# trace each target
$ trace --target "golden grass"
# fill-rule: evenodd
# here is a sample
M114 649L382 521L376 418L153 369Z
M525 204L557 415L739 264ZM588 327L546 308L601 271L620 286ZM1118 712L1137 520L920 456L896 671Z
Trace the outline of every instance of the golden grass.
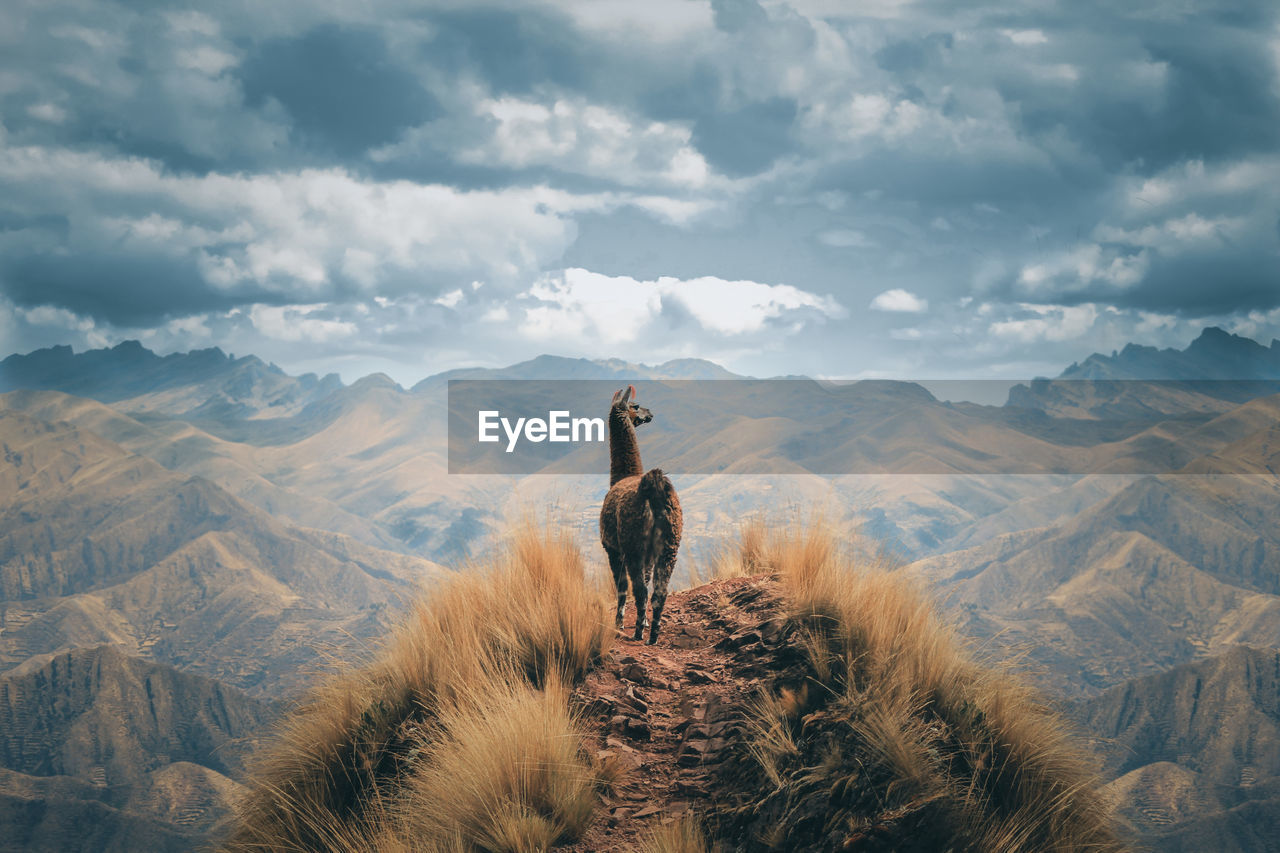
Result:
M706 838L695 818L688 815L664 826L659 827L647 836L639 849L639 853L707 853L708 849Z
M710 576L715 580L725 580L731 578L758 574L766 570L763 562L765 545L768 540L768 531L765 515L755 512L740 523L736 540L727 541L716 548L710 558Z
M786 800L776 824L760 834L795 843L799 825L787 822L805 812L806 798L824 797L823 832L858 837L867 828L868 786L877 788L872 810L884 821L913 816L916 835L930 827L961 849L1012 851L1123 850L1087 759L1062 722L1009 667L979 661L970 646L938 612L933 603L886 559L859 554L820 520L772 529L754 519L746 526L737 548L716 570L720 575L774 573L785 590L787 614L804 650L810 680L762 699L752 715L754 734L748 747L774 797Z
M602 584L588 581L582 556L569 535L524 524L488 563L454 576L426 594L371 661L325 680L281 723L273 743L255 762L250 787L225 850L535 850L583 831L589 818L590 772L581 754L581 735L568 712L565 685L576 683L607 650L615 633ZM425 807L420 791L450 791L434 808Z
M568 710L568 691L554 683L540 690L520 686L515 680L504 680L495 684L479 685L441 712L424 742L426 747L397 804L401 832L408 838L456 839L463 849L518 852L546 849L558 842L575 838L588 826L597 797L595 776L582 751L582 737Z

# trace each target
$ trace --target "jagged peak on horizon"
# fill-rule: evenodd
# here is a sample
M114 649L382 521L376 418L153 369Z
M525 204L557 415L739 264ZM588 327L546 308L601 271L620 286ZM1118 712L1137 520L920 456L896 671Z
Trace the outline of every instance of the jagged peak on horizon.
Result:
M1238 380L1280 378L1280 342L1273 341L1270 348L1248 337L1230 332L1218 326L1207 326L1184 348L1163 348L1131 342L1108 355L1096 352L1070 366L1059 375L1059 379L1203 380L1207 379Z

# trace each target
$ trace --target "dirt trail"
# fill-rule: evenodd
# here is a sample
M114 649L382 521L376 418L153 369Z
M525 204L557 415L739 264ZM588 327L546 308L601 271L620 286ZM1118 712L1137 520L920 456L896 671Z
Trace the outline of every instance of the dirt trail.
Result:
M658 825L672 822L694 806L703 806L717 789L716 777L728 743L742 731L741 713L770 674L774 656L765 653L776 643L781 627L776 615L779 600L776 584L763 576L722 581L669 595L659 640L653 647L631 640L630 625L619 637L610 656L574 691L575 702L592 732L590 746L599 760L614 761L622 769L612 790L602 797L597 820L578 843L558 848L579 853L633 850Z

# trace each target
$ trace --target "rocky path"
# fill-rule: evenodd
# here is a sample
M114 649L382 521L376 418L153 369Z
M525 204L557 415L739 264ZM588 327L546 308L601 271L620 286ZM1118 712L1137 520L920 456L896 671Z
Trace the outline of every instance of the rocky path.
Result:
M764 577L725 580L669 596L659 641L653 647L632 640L630 627L618 638L611 654L574 692L575 703L592 733L592 747L598 760L618 769L615 785L602 797L599 816L584 838L562 849L577 853L634 850L656 826L674 821L688 811L705 803L717 788L716 778L727 743L743 731L742 713L770 673L766 651L776 640L779 631L776 584Z

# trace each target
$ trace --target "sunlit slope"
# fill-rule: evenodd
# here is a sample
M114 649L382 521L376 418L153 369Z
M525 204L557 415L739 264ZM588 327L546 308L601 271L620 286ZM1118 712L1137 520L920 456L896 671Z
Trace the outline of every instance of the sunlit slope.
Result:
M67 422L114 442L130 452L151 459L171 470L203 477L276 518L296 524L342 533L378 547L395 549L399 544L377 524L347 511L320 496L280 486L261 474L258 447L216 437L183 420L142 414L132 417L95 400L51 391L16 391L0 395L0 411L16 411L45 422Z
M379 631L382 610L396 606L405 592L438 568L424 560L366 547L341 535L288 527L201 478L174 472L83 429L0 412L0 437L8 463L0 469L0 613L5 631L0 637L0 665L10 669L30 657L77 646L111 643L247 687L265 689L297 680L324 642Z
M1047 676L1071 690L1094 690L1199 657L1210 651L1236 643L1275 644L1280 633L1280 533L1269 520L1280 503L1280 481L1273 477L1171 475L1143 478L1059 526L1000 536L980 546L918 561L912 568L944 586L949 599L970 612L974 629L1014 644L1028 642L1031 656L1050 667Z
M0 677L0 816L7 830L4 844L32 850L135 849L177 850L192 847L223 817L239 792L240 757L277 711L226 685L126 655L110 646L63 653L25 674Z
M1106 760L1106 773L1116 779L1108 786L1125 816L1147 836L1159 838L1158 849L1196 849L1195 843L1207 843L1207 828L1215 825L1222 839L1208 844L1212 849L1235 850L1263 849L1252 844L1242 822L1250 813L1255 821L1275 823L1280 789L1280 650L1234 647L1214 657L1119 685L1078 706L1077 717L1094 736Z

